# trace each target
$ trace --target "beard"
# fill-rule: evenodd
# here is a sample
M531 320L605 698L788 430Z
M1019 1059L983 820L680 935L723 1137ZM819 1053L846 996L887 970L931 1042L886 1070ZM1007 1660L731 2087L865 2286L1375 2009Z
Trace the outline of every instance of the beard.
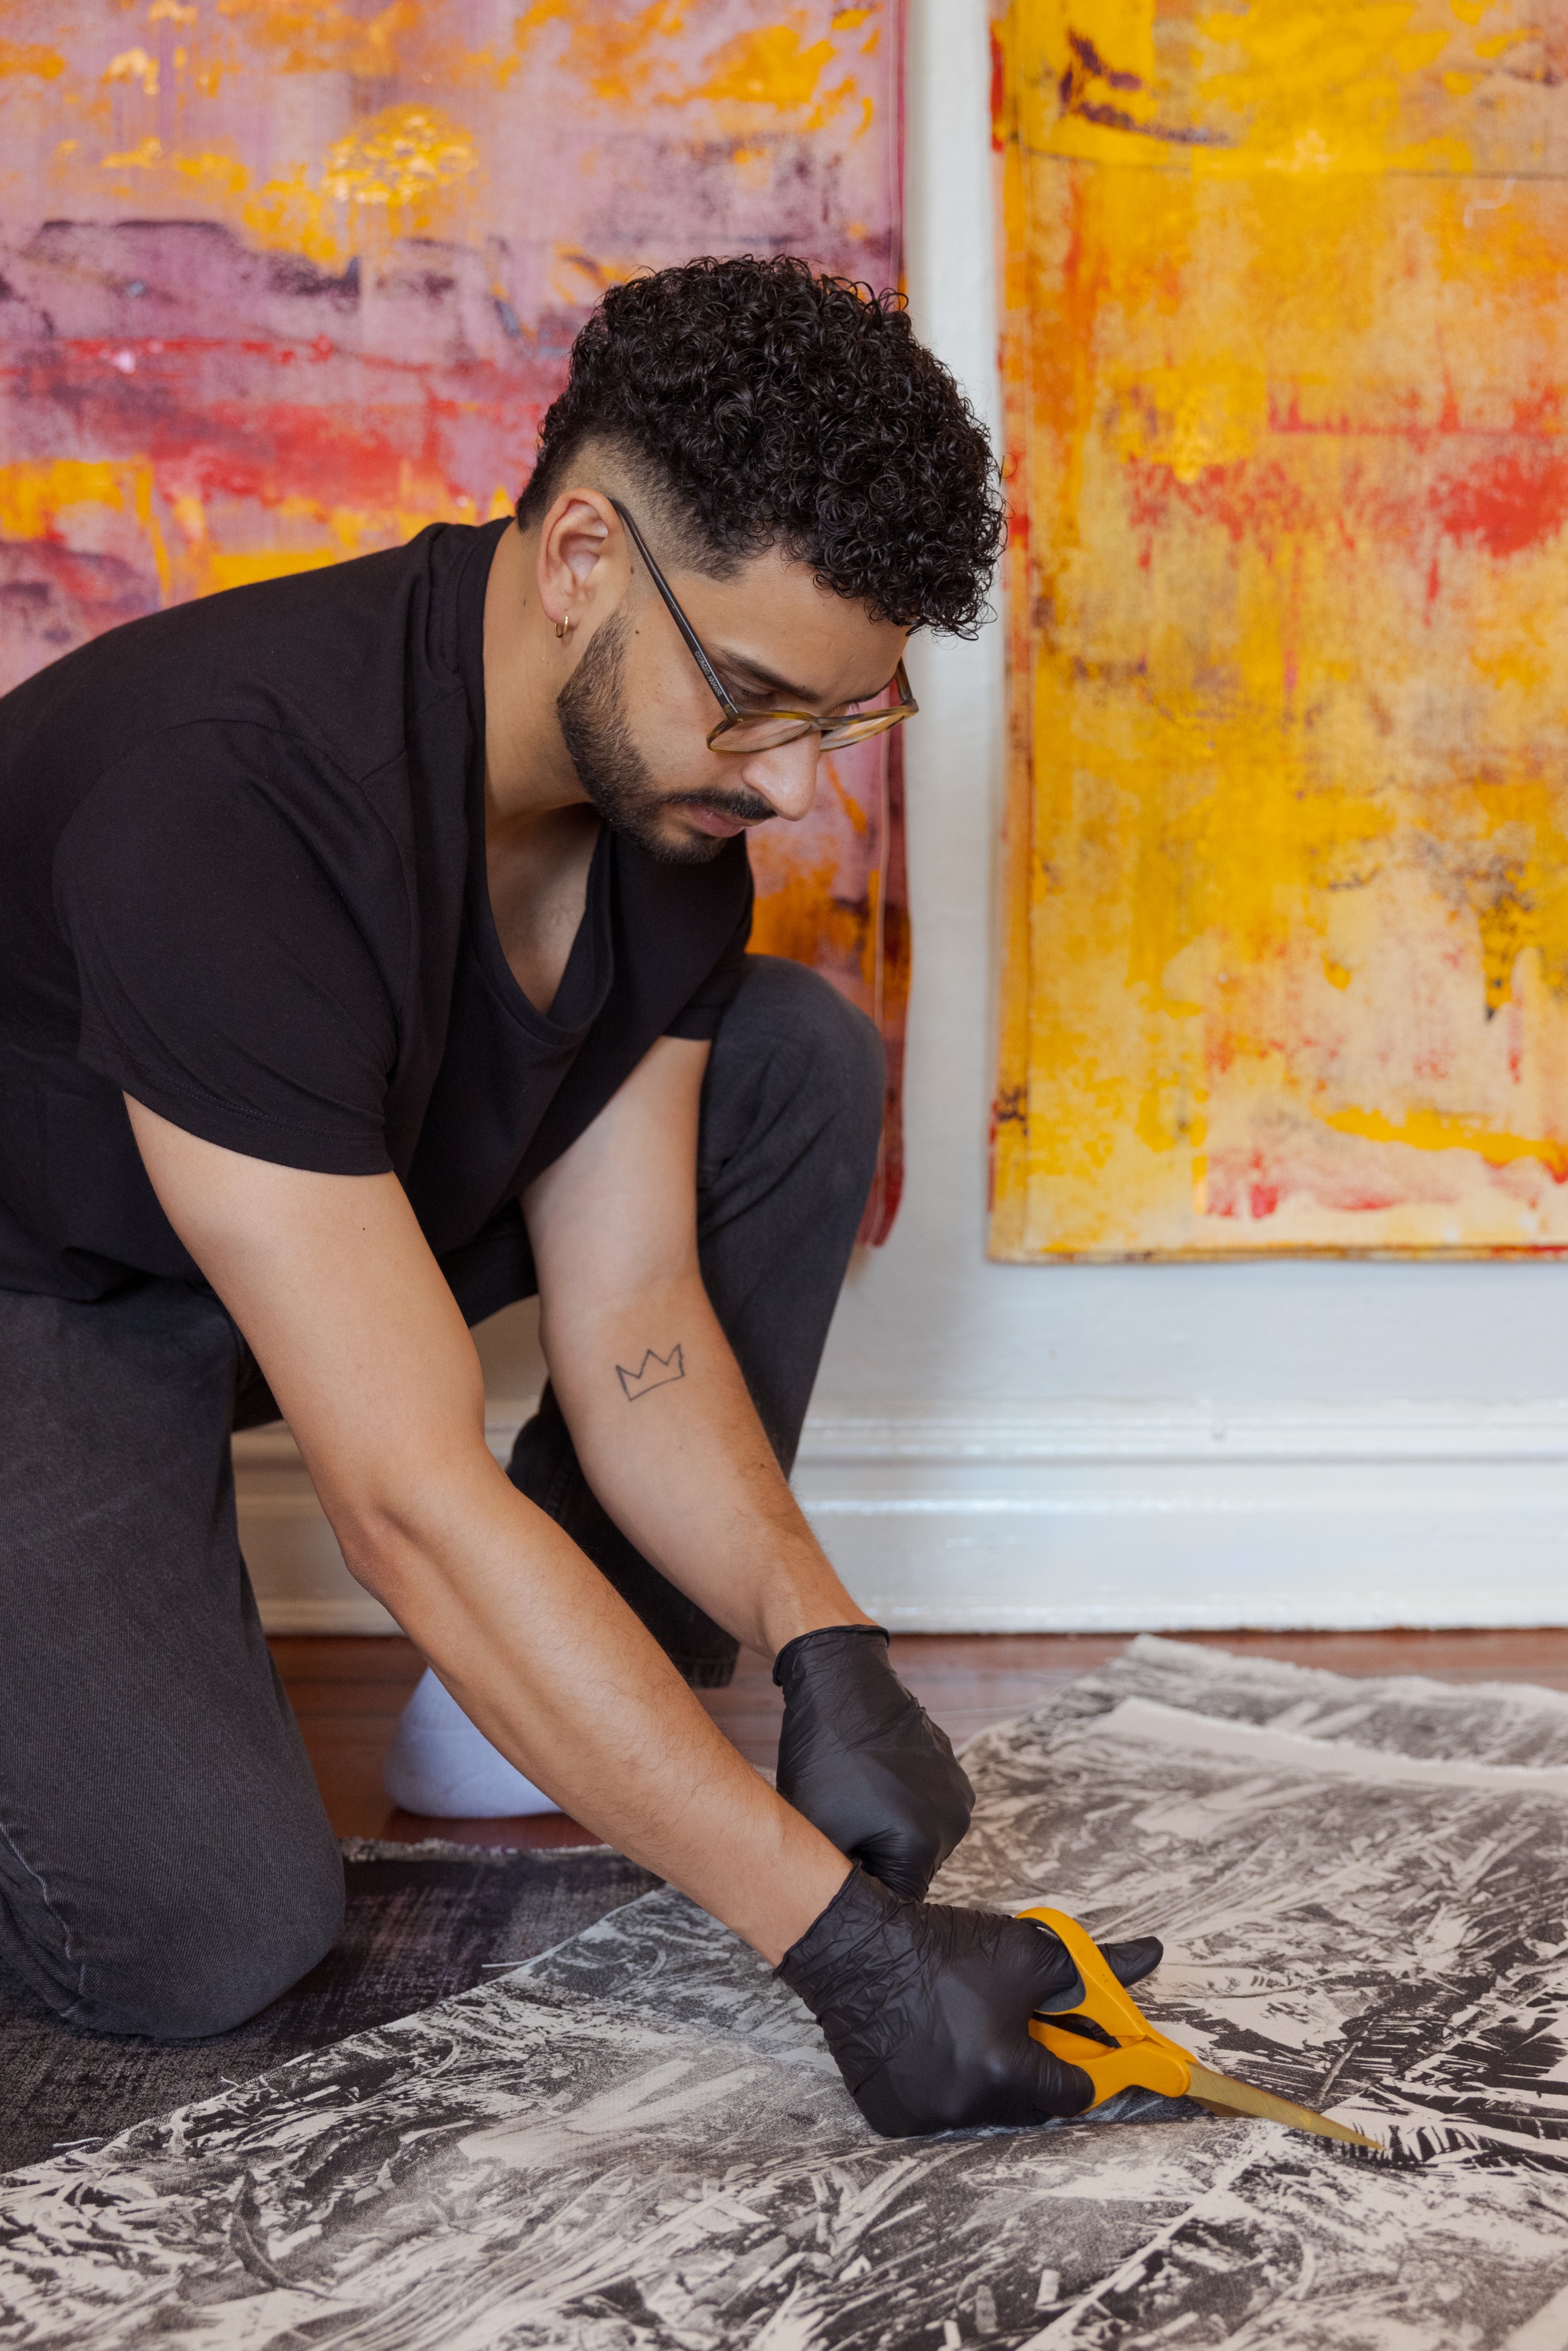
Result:
M701 807L743 821L761 821L776 813L769 802L752 793L702 790L673 794L661 792L633 740L626 718L623 673L627 624L624 614L617 613L596 632L557 697L556 708L562 737L580 781L601 819L653 859L672 864L697 864L712 861L728 843L723 837L664 829L669 813L683 807Z

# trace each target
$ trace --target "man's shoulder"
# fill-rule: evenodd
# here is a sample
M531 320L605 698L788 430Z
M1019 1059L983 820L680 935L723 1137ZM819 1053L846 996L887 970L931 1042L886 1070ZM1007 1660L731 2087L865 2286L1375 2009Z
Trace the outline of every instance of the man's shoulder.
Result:
M481 533L467 527L437 525L401 548L226 590L129 622L72 651L0 700L0 762L21 758L35 768L67 761L79 784L173 730L268 730L349 774L366 775L395 758L404 739L411 705L462 692L454 611L455 577Z

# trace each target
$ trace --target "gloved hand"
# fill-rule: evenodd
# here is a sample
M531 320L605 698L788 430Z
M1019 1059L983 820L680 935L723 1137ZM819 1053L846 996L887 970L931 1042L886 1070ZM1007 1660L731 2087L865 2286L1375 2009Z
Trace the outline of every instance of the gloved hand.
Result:
M918 1900L967 1828L975 1795L948 1740L894 1675L888 1657L889 1635L877 1626L842 1626L812 1631L791 1641L778 1654L773 1677L786 1697L777 1777L778 1792L838 1847L898 1894Z
M903 1900L858 1868L775 1970L815 2014L850 2093L873 2130L892 2137L990 2125L1020 2126L1082 2112L1094 2095L1087 2074L1060 2061L1027 2032L1030 2015L1050 2001L1076 2006L1077 1970L1061 1940L1042 1924L988 1912ZM1118 1980L1134 1984L1159 1964L1163 1946L1147 1938L1101 1947Z

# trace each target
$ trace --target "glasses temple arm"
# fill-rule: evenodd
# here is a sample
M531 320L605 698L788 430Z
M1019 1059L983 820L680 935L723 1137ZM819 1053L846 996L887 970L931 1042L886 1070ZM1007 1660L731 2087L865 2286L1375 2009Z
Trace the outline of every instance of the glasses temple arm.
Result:
M651 578L715 696L729 718L737 718L741 714L718 678L694 630L648 549L632 517L621 503L612 497L608 501L622 521L642 558Z

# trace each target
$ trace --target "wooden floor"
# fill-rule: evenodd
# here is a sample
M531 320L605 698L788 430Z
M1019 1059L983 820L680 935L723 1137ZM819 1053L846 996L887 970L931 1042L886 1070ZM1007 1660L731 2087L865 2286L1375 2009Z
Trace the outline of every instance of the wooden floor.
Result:
M421 1670L413 1644L397 1638L274 1637L271 1646L299 1720L336 1834L408 1842L433 1835L476 1844L523 1848L582 1844L587 1833L560 1816L516 1821L455 1822L420 1819L392 1807L380 1771L399 1713ZM1024 1711L1121 1651L1126 1635L899 1635L892 1645L899 1672L956 1742L993 1722ZM1268 1634L1239 1632L1187 1636L1217 1646L1348 1674L1416 1673L1451 1681L1523 1680L1568 1690L1568 1628L1546 1630ZM727 1690L702 1694L712 1714L749 1761L768 1765L775 1760L780 1700L761 1661L745 1655Z

